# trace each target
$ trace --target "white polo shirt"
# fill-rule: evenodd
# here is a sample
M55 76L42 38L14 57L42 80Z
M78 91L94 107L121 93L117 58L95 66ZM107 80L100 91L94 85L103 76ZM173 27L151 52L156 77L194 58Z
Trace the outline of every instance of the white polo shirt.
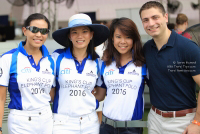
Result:
M92 60L90 55L82 61L81 65L72 55L70 51L70 47L65 49L59 49L55 51L52 55L55 61L56 65L56 93L54 99L53 108L53 112L59 114L67 115L72 116L80 116L91 113L92 112L97 108L98 108L98 102L92 93L91 93L95 86L96 86L96 82L98 77L98 59L94 60L95 61Z
M116 62L114 61L108 66L107 67L103 61L101 61L101 76L99 80L97 85L107 90L106 93L107 95L104 101L103 110L103 114L107 117L114 120L123 121L137 120L142 119L144 108L144 100L143 96L144 86L144 78L146 75L146 67L136 67L134 63L131 61L125 65L119 68L116 67Z
M0 68L1 72L0 79L0 86L4 86L8 87L8 90L10 94L10 98L11 100L8 106L8 108L12 109L23 110L36 110L42 108L46 106L49 106L50 96L49 94L53 84L54 80L54 63L53 59L49 55L48 51L44 45L42 45L40 49L42 52L43 56L39 62L38 65L36 65L32 56L27 54L25 49L24 49L23 45L25 45L25 42L20 42L18 48L13 49L9 51L2 55L0 59Z

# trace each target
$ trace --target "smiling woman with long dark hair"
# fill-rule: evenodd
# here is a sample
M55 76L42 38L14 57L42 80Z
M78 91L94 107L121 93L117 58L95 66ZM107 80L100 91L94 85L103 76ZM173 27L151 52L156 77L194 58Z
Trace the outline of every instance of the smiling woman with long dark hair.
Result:
M98 83L96 89L97 90L95 96L99 101L103 100L106 94L103 106L103 114L102 123L100 129L100 134L119 134L123 133L138 134L142 134L143 129L132 124L140 124L140 120L142 119L144 108L144 101L143 97L144 85L144 80L146 76L146 69L144 55L143 57L142 45L139 33L135 24L133 21L127 18L118 18L113 20L110 26L110 33L106 50L104 52L102 64L100 66L101 73L101 77L99 77Z

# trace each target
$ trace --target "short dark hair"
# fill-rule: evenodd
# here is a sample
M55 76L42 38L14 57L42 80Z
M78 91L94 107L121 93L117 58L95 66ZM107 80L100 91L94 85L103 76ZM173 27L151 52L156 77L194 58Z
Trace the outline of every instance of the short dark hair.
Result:
M92 41L91 39L89 43L86 52L87 50L87 56L90 54L92 58L92 60L94 60L98 58L98 56L96 52L95 53L94 40L92 37ZM73 50L72 52L73 46L72 41L70 40L68 35L71 33L69 31L66 36L67 40L67 44L66 42L67 46L64 47L68 48L69 46L72 56L75 57L73 54ZM88 27L90 30L91 31L93 31L92 28Z
M26 19L24 23L24 27L30 26L31 21L36 20L45 20L46 21L48 25L48 29L52 28L51 27L49 20L46 18L47 17L42 14L38 13L33 13L35 14L32 14Z
M176 24L181 25L185 23L186 22L188 22L188 18L185 14L181 13L179 13L176 18Z
M106 50L105 50L103 55L103 59L106 63L106 65L110 65L112 63L112 59L114 58L116 62L116 66L118 67L121 66L120 59L120 54L116 49L113 44L113 39L114 33L117 28L124 34L130 37L133 41L133 47L131 51L134 50L134 52L132 52L132 56L133 62L136 66L142 66L145 62L144 54L143 54L141 38L135 23L130 19L126 18L122 17L124 18L121 18L113 19L111 24L110 27L110 36L109 36L107 45Z
M145 10L152 8L156 8L160 9L160 10L164 16L165 12L166 13L164 6L159 2L155 1L148 1L150 2L145 2L147 3L143 4L139 11L139 14L141 18L141 13L144 9Z

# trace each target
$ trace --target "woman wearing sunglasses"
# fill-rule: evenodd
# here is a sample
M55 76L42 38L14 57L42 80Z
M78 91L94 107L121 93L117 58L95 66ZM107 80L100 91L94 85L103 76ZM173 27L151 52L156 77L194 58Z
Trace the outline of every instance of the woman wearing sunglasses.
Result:
M47 39L50 27L50 24L47 18L41 14L37 13L29 16L25 22L24 27L21 29L26 37L26 40L20 42L18 48L13 49L3 54L0 60L0 69L1 73L0 78L0 127L2 127L2 121L4 110L4 104L6 99L6 95L7 87L10 94L10 98L11 100L8 106L10 109L10 113L8 117L8 130L9 134L52 134L53 123L52 114L50 106L49 101L51 101L50 93L54 80L54 61L50 56L46 47L43 45L46 40Z
M56 66L56 88L54 100L53 104L54 122L53 134L99 134L99 124L98 117L95 110L98 106L98 102L92 93L97 81L99 69L98 66L98 56L95 52L94 47L99 45L105 41L109 35L109 31L107 27L103 25L97 24L92 24L91 20L89 16L85 14L77 14L72 16L69 20L68 27L54 31L53 36L54 40L65 47L64 49L60 49L55 51L52 55L55 60Z

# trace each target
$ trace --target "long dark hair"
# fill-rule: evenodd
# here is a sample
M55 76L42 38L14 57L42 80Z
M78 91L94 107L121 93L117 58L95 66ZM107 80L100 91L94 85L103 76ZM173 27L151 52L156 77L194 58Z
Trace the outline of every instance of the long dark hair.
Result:
M92 58L92 60L96 60L94 59L98 58L98 56L96 52L95 51L94 45L95 47L94 43L94 39L92 37L92 41L91 39L90 41L87 48L86 53L87 51L87 56L90 54ZM74 57L73 52L72 49L73 51L73 47L72 40L71 42L69 38L68 37L70 36L68 36L70 33L71 32L67 33L67 46L64 47L68 48L69 47L74 58L75 56ZM92 33L92 30L93 32L92 28L88 27Z
M142 44L140 36L137 28L135 24L132 20L122 17L124 18L118 18L113 20L110 26L110 35L108 39L108 42L106 50L104 52L103 59L106 63L106 65L110 65L112 61L113 57L115 59L117 68L118 67L121 66L120 59L121 54L117 51L115 47L114 48L113 39L114 33L117 28L124 34L130 37L133 41L133 48L132 48L134 52L132 52L132 56L133 62L136 66L142 66L145 62L144 54L143 53L142 48Z

